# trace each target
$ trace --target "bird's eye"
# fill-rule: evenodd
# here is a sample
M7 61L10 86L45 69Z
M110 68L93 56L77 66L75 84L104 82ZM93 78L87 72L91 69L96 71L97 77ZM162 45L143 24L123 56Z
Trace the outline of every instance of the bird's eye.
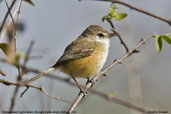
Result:
M100 33L96 34L100 37L104 37L104 34Z

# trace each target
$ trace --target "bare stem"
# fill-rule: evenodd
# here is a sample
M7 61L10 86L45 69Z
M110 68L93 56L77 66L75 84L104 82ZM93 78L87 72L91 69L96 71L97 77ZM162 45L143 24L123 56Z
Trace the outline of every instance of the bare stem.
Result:
M21 92L21 97L29 87L36 89L42 92L49 97L59 101L64 101L62 102L71 103L67 100L63 99L62 98L51 95L42 87L38 87L33 85L27 84L24 85L20 83L16 82L12 82L1 79L0 78L0 83L1 83L8 86L14 85L18 87L18 86L21 87L19 86L24 86L28 88L22 93ZM15 89L16 93L18 93L18 89Z
M126 2L122 0L92 0L95 1L102 1L116 3L123 5L127 7L129 7L129 8L142 13L150 16L165 22L169 24L170 26L171 24L171 19L168 19L155 14L148 11L146 11L137 7L133 6L133 5Z
M117 34L118 37L121 43L124 47L127 53L129 52L129 48L128 47L121 36L115 29L114 25L111 20L112 19L107 18L107 20L111 26L112 28L113 33L116 34Z
M12 20L14 27L16 25L12 14L10 8L8 4L8 0L5 0L5 2L9 12L9 14Z
M10 6L6 14L0 27L0 35L1 33L7 19L9 13L14 5L16 1L17 0L13 0L13 1Z
M4 36L7 30L7 29L4 29L3 32L2 31L0 31L0 43L4 37ZM20 4L17 5L17 7L15 8L15 11L13 12L13 18L16 14L19 8L19 6ZM12 21L11 17L6 25L8 27L11 23ZM4 24L2 23L2 24ZM1 25L2 26L2 25ZM4 26L4 25L3 26ZM3 27L2 27L3 28ZM2 32L2 33L1 33Z
M139 42L136 46L129 51L129 53L127 53L117 60L112 63L112 64L102 71L92 78L92 82L88 82L85 89L83 90L86 92L88 92L89 89L92 88L94 82L98 80L100 76L104 74L118 64L120 64L126 59L133 54L137 52L134 50L136 50L141 46L146 43L149 39L155 36L154 34L151 34ZM70 107L67 113L67 114L71 114L71 113L76 107L83 98L84 97L84 93L80 93L78 97L75 99L73 103Z

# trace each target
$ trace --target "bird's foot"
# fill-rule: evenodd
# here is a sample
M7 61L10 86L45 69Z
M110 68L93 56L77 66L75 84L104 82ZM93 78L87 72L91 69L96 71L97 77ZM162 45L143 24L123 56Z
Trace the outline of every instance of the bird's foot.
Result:
M88 77L86 84L87 86L88 83L92 83L91 87L95 84L93 79L89 78Z
M82 92L83 94L83 99L87 94L87 92L81 88L79 94L78 95L79 97Z

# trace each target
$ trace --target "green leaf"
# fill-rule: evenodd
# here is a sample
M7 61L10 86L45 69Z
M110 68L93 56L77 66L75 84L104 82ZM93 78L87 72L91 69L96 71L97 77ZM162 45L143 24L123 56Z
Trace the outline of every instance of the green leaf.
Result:
M127 17L127 13L117 13L114 18L116 20L121 20Z
M118 6L114 4L115 5L111 5L110 8L110 10L117 10L118 8Z
M165 35L161 35L162 39L163 39L169 44L171 44L171 38L169 36Z
M110 5L110 11L107 15L102 18L102 22L104 22L107 18L110 19L121 20L127 17L127 13L118 13L118 9L117 11L118 7L116 5L112 5L111 7Z
M117 10L118 7L115 5L114 5L110 7L110 13L107 15L111 18L116 17L114 16L118 13Z
M33 0L23 0L25 1L34 6L35 6L33 2L31 1Z
M108 17L108 15L102 17L102 22L104 22Z
M159 53L160 53L163 46L163 44L162 37L157 35L156 36L156 48Z
M119 13L115 12L110 12L109 14L110 18L113 18Z
M6 43L0 43L0 48L7 56L8 48L8 44Z

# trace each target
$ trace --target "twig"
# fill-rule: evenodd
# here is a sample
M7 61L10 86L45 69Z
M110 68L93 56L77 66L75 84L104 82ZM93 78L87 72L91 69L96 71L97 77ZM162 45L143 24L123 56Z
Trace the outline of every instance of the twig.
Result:
M11 102L9 111L12 111L14 107L16 99L17 94L20 86L18 85L17 85L13 93L11 100ZM18 68L18 72L19 74L17 78L17 82L20 82L21 78L20 79L21 75L21 72L19 66ZM10 113L9 112L9 114L10 114Z
M31 53L34 43L34 41L31 41L31 42L28 49L26 53L26 56L24 60L23 66L26 66L27 61L28 63L30 53Z
M29 88L30 87L26 87L26 89L21 93L20 97L22 97Z
M122 100L115 97L116 98L112 98L114 99L112 100L110 101L115 102L121 105L137 110L141 112L146 112L146 110L140 107L138 107L127 102ZM120 63L131 55L131 54L128 53L124 55L118 60L114 59L116 60L112 63L114 64L112 64L104 70L98 74L97 75L98 77L93 79L93 81L94 81L103 74L109 70L113 67ZM132 51L132 54L137 53L136 49L137 51L137 47L138 48L150 39L150 38L156 36L153 34L150 35L140 41L135 47L130 50L131 53ZM47 76L53 79L56 79L64 82L68 82L68 83L73 85L76 83L73 83L63 78L57 77L51 74L47 74ZM35 70L37 69L29 68L27 66L27 68L21 65L21 67L27 71L28 72L40 73L42 71ZM94 93L104 98L105 98L104 96L104 92L103 94L99 94L99 92L94 92L94 90L93 89L89 90L93 93ZM5 59L2 59L1 57L0 61L6 63L11 64L10 62ZM86 92L89 88L90 86L91 88L91 84L89 82L88 85L86 87ZM168 36L171 36L171 33L167 33ZM8 85L7 81L5 84L6 85ZM29 86L27 87L31 87L33 86ZM119 99L117 100L113 100L116 99ZM82 96L80 93L81 97L82 97ZM81 100L83 98L79 99ZM1 83L1 78L0 81ZM80 102L79 100L78 103Z
M146 110L142 108L132 104L128 103L128 102L115 97L114 98L110 98L109 96L108 100L110 100L112 102L117 103L123 106L134 109L135 110L142 112L146 111ZM77 87L75 83L71 82L70 80L66 80L65 78L58 77L54 75L50 74L46 74L47 76L47 78L52 78L50 79L61 81L65 83L67 83L75 87ZM105 97L109 95L107 94L103 93L99 91L92 89L91 90L90 89L91 93L95 94L105 99L107 98ZM42 71L37 70L34 68L30 68L26 67L28 68L24 67L26 68L23 67L23 69L24 69L28 72L39 73ZM11 64L9 62L4 59L1 59L2 63L3 62ZM27 91L27 87L21 94L20 96L24 96L22 95ZM85 88L85 86L81 85L79 85L83 88ZM29 85L28 88L30 87L35 88ZM7 85L8 85L8 83L4 84Z
M13 0L13 1L10 6L6 14L0 27L0 35L1 33L7 19L9 13L14 5L16 1L17 0Z
M122 100L116 97L110 97L109 94L107 94L92 88L91 90L90 88L90 92L107 100L111 102L113 102L129 108L131 108L140 112L145 113L147 112L147 110L139 106L133 105L135 104L130 104L130 103L124 100ZM55 75L47 75L47 79L48 77L53 79L62 81L66 82L71 85L75 87L77 87L77 85L73 82L70 80L54 76ZM85 86L83 85L79 85L83 88L85 88Z
M146 112L146 110L142 108L135 105L131 104L128 102L115 97L114 98L110 97L109 96L109 95L94 89L91 89L90 92L99 96L109 101L120 104L121 105L126 107L131 108L138 111L142 112ZM18 83L12 82L7 81L0 79L0 82L3 83L3 84L8 86L13 85L17 86L17 85L21 86L25 86L26 87L25 91L22 92L20 96L21 98L27 90L27 89L31 87L32 88L42 91L41 87L34 86L29 84L25 85L22 85ZM77 87L76 84L70 81L60 77L57 77L54 75L47 74L48 78L49 78L61 81L66 82L71 85L75 87ZM51 98L58 100L60 100L62 99L58 97L54 98L56 96L54 96L47 94L45 94ZM81 85L80 86L84 88L86 86ZM71 103L70 102L65 100L65 102ZM28 70L32 71L31 69ZM48 93L46 92L44 92L44 93ZM64 100L65 99L61 100L64 101ZM36 73L38 73L37 71Z
M112 27L112 31L113 31L115 35L116 33L121 43L124 47L125 48L127 53L129 52L129 48L128 47L118 32L116 31L114 26L111 20L112 19L107 18L107 20L111 26Z
M4 29L3 32L1 33L1 31L0 31L0 43L2 40L7 30L7 29ZM20 4L18 4L13 14L13 17L16 15L17 11L18 11ZM8 27L11 23L12 21L11 17L10 19L6 25ZM1 26L2 26L2 25ZM4 26L4 25L3 25ZM2 28L3 28L3 27Z
M10 108L9 111L11 112L13 110L15 103L17 94L19 89L18 90L19 86L17 85L13 93L11 100ZM9 114L10 114L10 113L9 112Z
M146 41L155 36L154 34L151 34L139 42L136 46L129 51L129 53L127 53L117 60L112 64L102 71L92 78L92 81L87 83L86 88L84 90L86 93L93 85L93 83L99 79L99 77L105 73L118 64L122 63L124 60L133 54L137 52L134 51L136 50L146 42ZM78 96L70 107L67 113L67 114L71 114L71 112L75 109L78 104L82 99L84 97L84 93L80 93L79 96Z
M26 54L23 65L21 68L22 69L21 72L22 70L22 75L20 76L23 76L25 73L25 69L24 69L26 66L27 61L28 63L30 53L31 53L33 47L34 41L31 41L31 42L27 51ZM28 91L29 87L27 87L20 96L21 98L23 96L26 91ZM24 77L22 77L22 78L23 78Z
M102 1L116 3L126 6L134 10L142 13L150 16L160 20L166 22L170 25L171 25L171 19L168 19L155 14L148 11L146 11L142 9L136 7L128 3L123 1L124 0L92 0L95 1Z
M130 103L126 101L124 101L115 97L110 97L109 95L99 91L92 89L89 91L91 92L101 97L102 97L108 101L117 103L123 106L133 109L145 114L149 114L147 112L149 111L145 109L144 108Z
M42 87L41 86L41 91L49 97L55 99L59 101L63 101L68 103L72 103L64 99L62 99L58 97L51 95Z
M0 73L2 76L6 76L6 75L0 68Z
M42 92L49 97L55 99L59 101L63 101L69 103L70 103L70 102L66 100L59 97L54 96L49 94L43 87L38 87L33 85L27 84L24 85L20 83L12 82L1 79L0 78L0 83L1 83L8 86L14 85L17 86L24 86L28 88L30 87L38 90ZM23 92L21 95L24 94Z
M17 24L15 26L14 39L15 46L14 44L15 48L14 46L15 53L17 50L17 39L19 26L19 20L21 8L22 2L24 0L20 0L19 5L17 18L16 22Z
M136 50L141 46L146 43L149 39L155 36L155 34L152 34L148 36L140 41L135 47L130 50L130 53L128 53L124 55L119 59L114 61L113 64L112 64L104 70L102 71L93 78L93 81L96 81L101 75L105 73L112 68L118 64L122 64L120 63L131 55L135 53L137 53L137 51ZM116 102L124 106L129 107L142 112L146 112L146 110L139 107L138 108L138 109L136 108L137 106L135 106L124 101L119 99L120 100L112 100L110 101ZM71 84L73 84L67 80L67 81L65 79L58 77L55 76L50 74L47 74L49 77L54 78L58 80L60 80L64 82L68 82ZM42 72L34 69L28 68L24 68L22 65L23 69L25 69L29 72L39 73ZM80 96L77 96L80 98L75 100L79 100L77 104L76 103L76 107L84 95L81 92ZM90 87L91 88L92 83L90 81L87 85L85 90L87 91ZM0 59L0 61L11 64L12 63L8 63L10 62L4 59ZM89 90L94 93L100 93L98 92L94 92L94 90L93 89ZM171 33L167 33L167 35L171 36ZM98 96L102 96L103 98L104 94L102 94ZM8 85L8 83L5 84ZM74 106L73 109L75 108Z
M14 19L9 6L8 3L8 2L9 1L5 0L5 2L9 12L9 14L12 20L14 26L16 26Z
M13 95L11 99L11 102L10 109L8 110L12 111L14 107L16 99L16 97L20 87L21 86L17 85L14 91ZM18 25L17 26L19 19L19 13L18 14L17 19L17 24L14 23L14 27L15 31L14 34L15 32L14 37L15 35L14 42L14 50L16 54L17 52L17 38L16 37L17 33ZM17 67L18 71L19 75L18 73L17 79L18 84L22 79L22 75L23 75L21 67L19 67L21 66ZM22 1L22 0L20 0L19 4L19 8L17 12L20 12ZM11 17L13 20L12 14Z

